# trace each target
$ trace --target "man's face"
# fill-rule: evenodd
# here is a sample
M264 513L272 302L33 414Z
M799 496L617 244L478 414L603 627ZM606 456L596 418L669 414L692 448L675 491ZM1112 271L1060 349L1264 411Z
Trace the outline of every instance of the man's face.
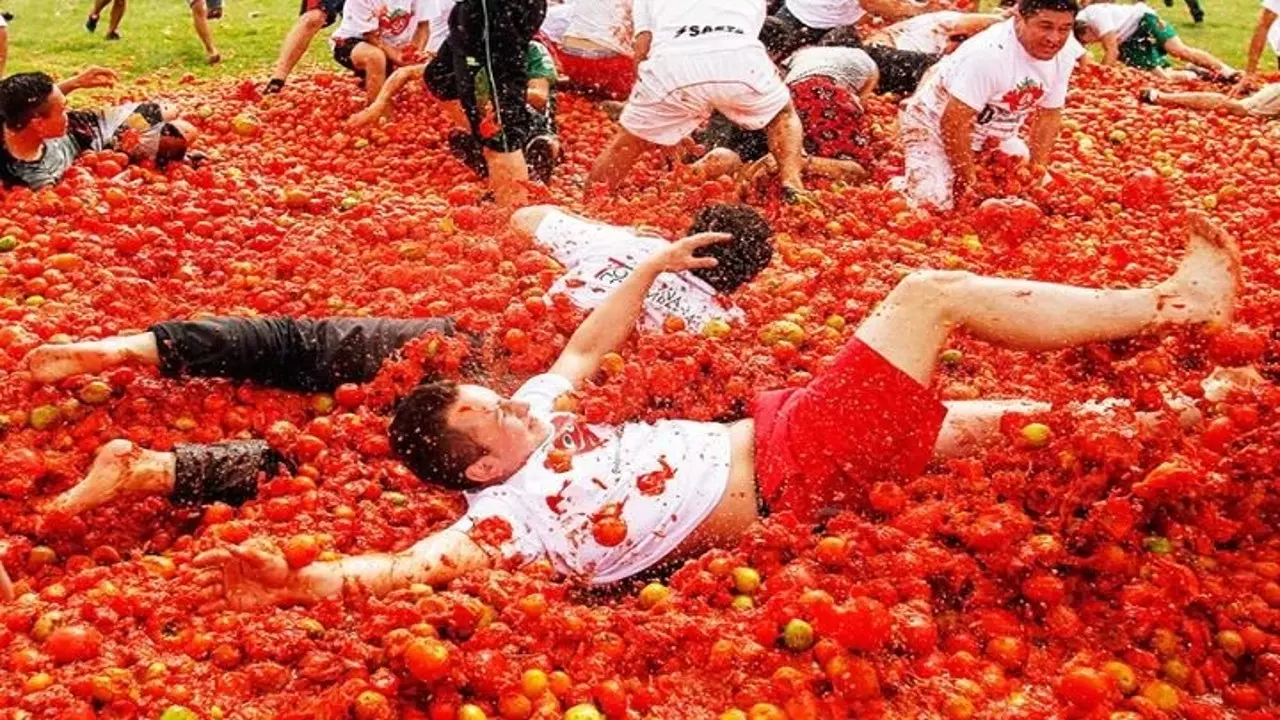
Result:
M37 115L28 125L42 140L56 139L66 135L68 128L68 121L66 99L61 91L56 86L43 105Z
M528 404L507 399L487 388L474 385L460 385L458 399L449 413L449 427L465 434L487 451L486 456L475 462L467 472L469 479L478 484L490 484L503 481L516 472L548 435L550 428L530 414Z
M1038 60L1050 60L1064 47L1073 31L1075 18L1073 14L1067 11L1049 10L1040 10L1025 16L1019 13L1015 16L1015 26L1018 39L1028 54Z

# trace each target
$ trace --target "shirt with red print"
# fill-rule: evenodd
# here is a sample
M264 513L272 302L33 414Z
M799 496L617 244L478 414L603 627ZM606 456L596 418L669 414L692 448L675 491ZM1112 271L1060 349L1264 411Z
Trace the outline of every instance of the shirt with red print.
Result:
M392 47L403 48L409 45L418 25L431 20L434 3L430 0L347 0L344 9L342 22L334 33L333 39L363 39L370 33L376 33L381 42Z
M686 421L608 425L585 424L569 413L554 412L555 399L574 388L566 378L545 373L529 380L511 397L529 403L532 414L553 428L547 439L512 477L503 483L467 494L468 511L452 528L468 533L481 545L495 548L502 556L528 562L546 556L559 572L596 585L626 579L658 563L688 537L713 510L727 491L731 451L726 425Z
M1013 20L1006 20L991 27L968 40L936 66L903 108L903 118L906 123L930 130L939 140L941 118L948 102L954 98L977 112L972 148L978 150L990 139L1001 141L1016 136L1027 118L1038 108L1055 109L1064 106L1071 74L1084 49L1072 36L1065 45L1051 60L1037 60L1028 54L1017 37Z

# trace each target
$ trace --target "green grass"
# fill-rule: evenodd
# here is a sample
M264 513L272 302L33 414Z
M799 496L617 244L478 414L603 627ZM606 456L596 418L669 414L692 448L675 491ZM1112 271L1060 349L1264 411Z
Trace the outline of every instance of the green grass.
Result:
M186 0L130 0L120 30L122 40L109 42L104 39L111 7L104 9L98 31L92 34L83 28L92 0L0 0L0 7L17 15L10 25L10 47L7 73L38 69L63 77L89 65L102 65L118 70L125 80L145 75L176 79L188 72L200 77L223 76L268 76L283 38L298 15L299 0L226 0L223 19L211 22L214 41L224 59L220 66L206 65L203 48L196 36ZM328 29L317 36L304 63L321 61L329 63Z
M284 35L297 16L298 0L226 0L225 17L213 23L214 39L224 58L222 66L206 66L202 49L192 27L186 0L131 0L121 28L123 40L109 43L103 39L109 10L105 11L98 32L90 35L83 26L91 0L0 0L0 6L18 15L10 28L9 72L40 69L62 77L88 65L100 64L119 70L126 81L142 75L175 79L188 72L201 76L267 76ZM1186 43L1209 50L1236 66L1242 65L1260 6L1259 0L1206 0L1207 19L1201 27L1193 24L1181 0L1169 9L1158 0L1153 5L1166 20L1175 24ZM305 63L330 64L326 30L314 41ZM994 5L993 0L984 0L984 6Z

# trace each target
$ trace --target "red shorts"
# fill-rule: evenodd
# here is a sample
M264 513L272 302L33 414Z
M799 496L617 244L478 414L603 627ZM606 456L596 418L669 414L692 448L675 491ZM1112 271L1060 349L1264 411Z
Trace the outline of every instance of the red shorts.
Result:
M919 475L930 460L947 411L936 395L858 339L852 339L836 358L831 367L805 387L760 393L754 404L757 481L763 502L772 512L791 511L803 520L814 520L825 507L844 508L857 506L874 482L907 480Z
M592 57L576 54L576 50L556 47L555 56L561 71L580 89L613 100L624 100L628 98L636 79L636 71L633 59L624 55L614 55L599 57Z

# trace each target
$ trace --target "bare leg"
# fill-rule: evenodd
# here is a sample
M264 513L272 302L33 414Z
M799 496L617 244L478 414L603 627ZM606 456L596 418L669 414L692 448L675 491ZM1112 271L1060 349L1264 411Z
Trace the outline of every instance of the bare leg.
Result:
M727 175L735 175L743 166L742 160L738 154L727 148L714 148L688 167L696 178L704 180L712 179Z
M1234 74L1235 70L1229 65L1210 53L1201 49L1189 46L1177 38L1173 38L1166 42L1164 47L1167 52L1175 57L1202 67L1216 70L1219 74L1228 76Z
M999 437L1001 419L1008 414L1030 414L1046 412L1053 408L1049 403L1026 400L976 400L945 403L948 411L934 448L934 458L945 459L968 455Z
M139 362L154 366L159 365L159 354L156 336L148 332L136 335L115 337L102 340L58 345L43 345L32 350L27 359L34 380L45 383L53 383L73 375L99 372L129 362Z
M192 13L193 23L197 34L204 47L208 63L213 64L220 62L221 58L213 42L212 35L208 22L206 0L194 0L190 7Z
M953 329L963 328L977 337L1003 346L1031 350L1050 350L1132 336L1163 325L1230 322L1239 275L1239 254L1234 241L1202 215L1190 214L1190 238L1183 261L1172 277L1152 289L1106 290L977 276L964 272L920 271L906 277L857 330L857 337L922 384L930 384L939 350Z
M291 28L284 41L271 78L282 81L286 79L306 52L311 42L319 31L323 29L326 17L324 10L310 10L300 16Z
M802 191L804 187L801 175L803 164L803 128L793 105L789 104L773 120L766 129L768 146L778 165L779 180L784 187Z
M107 36L114 36L118 35L118 30L124 16L127 6L127 0L113 0Z
M91 467L83 480L51 501L42 509L46 512L58 512L75 515L104 504L123 494L167 495L173 492L176 480L176 465L174 454L144 450L125 440L113 440L100 448Z
M489 171L489 181L498 204L507 207L517 207L527 204L528 199L526 186L529 179L528 168L526 164L523 151L501 153L485 148L484 155Z
M650 148L652 144L621 129L610 145L597 159L587 179L586 186L587 191L601 183L612 188L625 177L641 154Z
M421 64L398 68L384 83L373 102L363 110L353 115L348 121L348 126L356 128L368 125L389 112L392 99L409 83L413 81L420 81L425 70L426 64Z
M1188 70L1176 70L1168 68L1157 68L1152 72L1164 80L1173 83L1187 83L1199 79L1195 72Z
M865 168L855 161L849 160L818 157L809 157L807 161L805 167L808 172L820 176L851 183L861 182L867 178L869 174Z
M365 73L365 91L369 103L373 103L377 99L386 79L386 68L387 58L381 49L367 42L359 42L353 50L351 57L353 65Z
M95 31L101 12L112 0L94 0L92 8L87 18L85 28L91 32Z
M1211 111L1224 110L1232 114L1243 116L1249 114L1247 108L1239 101L1221 93L1205 92L1189 92L1177 93L1155 92L1153 100L1155 104L1168 107L1179 107L1203 111Z

